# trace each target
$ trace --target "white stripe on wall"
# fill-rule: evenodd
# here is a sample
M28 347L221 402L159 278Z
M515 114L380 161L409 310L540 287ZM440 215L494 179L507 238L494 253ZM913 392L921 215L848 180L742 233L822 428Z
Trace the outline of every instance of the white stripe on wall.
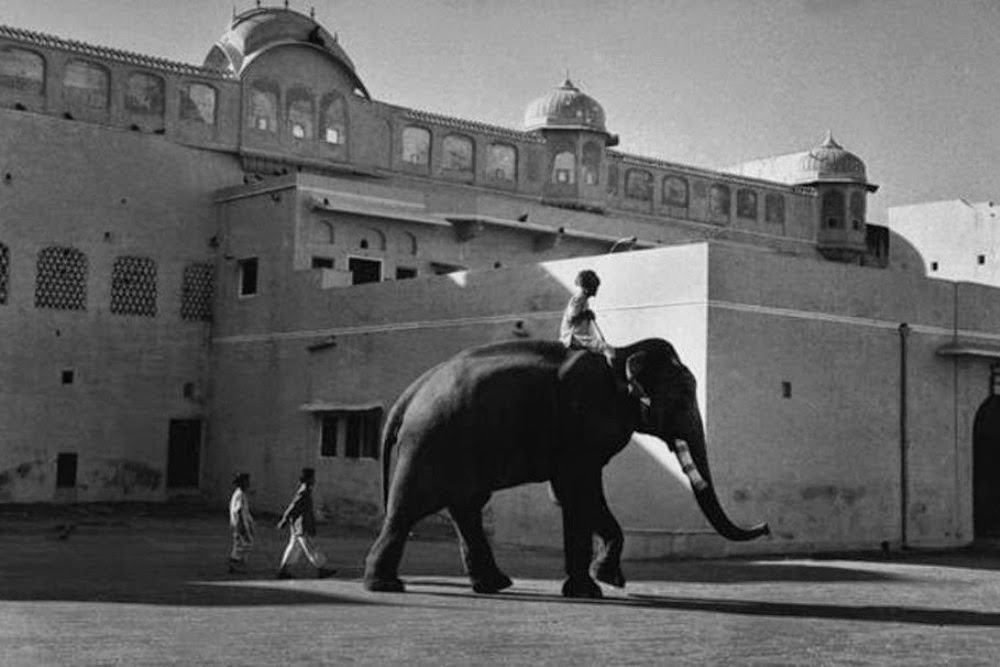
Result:
M434 320L424 320L365 326L332 328L224 336L213 338L214 344L233 344L306 339L328 336L344 337L348 336L407 331L456 328L474 325L492 325L510 323L519 320L550 320L563 316L561 311L535 311L500 315ZM720 300L665 303L650 303L604 308L603 313L669 309L681 307L699 306L769 316L841 324L852 326L896 330L901 323L896 321L838 315L819 312L739 303ZM946 327L908 323L912 332L929 335L948 336L955 335L989 341L1000 341L1000 333L971 330L956 330Z

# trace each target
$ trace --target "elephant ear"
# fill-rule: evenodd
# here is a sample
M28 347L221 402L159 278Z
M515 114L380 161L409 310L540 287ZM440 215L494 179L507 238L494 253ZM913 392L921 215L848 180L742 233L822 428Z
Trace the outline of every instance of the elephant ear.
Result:
M657 379L662 377L681 364L672 346L664 341L657 341L661 344L642 347L630 353L625 360L625 370L630 392L640 398L650 398L647 389L658 384Z

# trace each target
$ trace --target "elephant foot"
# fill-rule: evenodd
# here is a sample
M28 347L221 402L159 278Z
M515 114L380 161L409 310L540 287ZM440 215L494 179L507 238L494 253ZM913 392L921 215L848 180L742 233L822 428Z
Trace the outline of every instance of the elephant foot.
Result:
M626 584L626 580L620 567L603 564L598 567L594 573L594 577L599 581L618 588L624 588Z
M473 591L480 594L493 594L510 587L514 584L511 579L506 575L499 571L488 577L473 579L472 584Z
M391 579L365 578L363 584L366 591L377 592L400 593L405 592L405 585L403 581L397 578Z
M600 588L590 577L576 579L570 578L565 581L562 588L562 594L564 597L598 599L603 598L603 594Z

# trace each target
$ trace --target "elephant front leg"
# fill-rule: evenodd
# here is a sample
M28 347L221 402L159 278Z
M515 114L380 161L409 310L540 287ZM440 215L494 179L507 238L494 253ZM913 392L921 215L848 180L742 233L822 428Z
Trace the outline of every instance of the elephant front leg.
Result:
M602 493L601 504L601 511L596 526L595 531L601 543L600 548L591 566L591 571L597 580L622 589L626 582L621 566L621 559L624 543L624 536L620 525L612 514Z
M563 518L565 567L567 576L562 588L562 594L567 597L584 598L601 598L603 595L598 585L591 577L589 572L593 551L593 536L596 516L598 512L597 496L600 492L600 469L595 473L591 473L560 478L554 482L556 494L559 499Z
M512 580L500 570L495 561L493 553L482 524L482 507L486 504L482 502L450 506L449 511L459 533L462 555L466 570L472 583L473 590L477 593L486 594L496 593L509 587L513 584Z

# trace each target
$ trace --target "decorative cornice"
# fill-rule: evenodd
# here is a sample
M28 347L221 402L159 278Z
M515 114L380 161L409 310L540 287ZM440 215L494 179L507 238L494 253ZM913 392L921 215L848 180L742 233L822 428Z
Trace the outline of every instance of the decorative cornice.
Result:
M77 54L149 68L173 74L192 75L227 80L237 80L233 74L222 70L207 68L165 59L107 47L93 45L73 40L69 40L42 33L0 24L0 37L14 40L39 47L59 49Z
M489 134L520 142L537 143L545 143L544 139L540 134L533 132L527 132L499 126L439 114L416 109L395 106L393 107L401 111L406 118L413 121L431 123L455 129Z
M618 160L624 165L653 168L684 173L709 179L739 184L750 184L765 185L772 188L795 192L801 194L815 195L815 190L807 186L789 184L782 182L746 176L725 171L719 171L648 157L608 150L607 154L609 158Z

